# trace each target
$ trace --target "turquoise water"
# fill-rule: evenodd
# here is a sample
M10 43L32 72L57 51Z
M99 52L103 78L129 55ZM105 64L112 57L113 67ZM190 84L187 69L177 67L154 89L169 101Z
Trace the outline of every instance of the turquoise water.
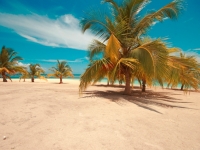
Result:
M74 78L68 77L62 79L80 79L81 74L74 74ZM10 79L19 79L21 75L22 74L17 74L9 76L12 78ZM48 75L46 74L40 74L45 77ZM53 79L56 77L50 77L50 80L52 78ZM47 79L48 79L48 78L47 77Z
M62 79L69 79L80 80L80 78L81 74L74 74L74 78L68 77ZM22 74L17 74L9 76L12 78L10 79L19 79L21 75ZM103 83L107 83L107 78L105 78L100 81L99 82ZM133 84L133 85L138 86L139 84L139 83L136 79ZM155 83L154 86L158 87L161 86L157 83ZM48 79L57 79L55 77L51 77ZM117 81L114 83L117 85L119 85L119 82ZM46 77L47 75L48 74L43 74L41 75ZM179 88L181 87L181 84L180 84L176 87ZM164 84L164 87L167 87L167 84ZM124 86L124 83L123 84Z

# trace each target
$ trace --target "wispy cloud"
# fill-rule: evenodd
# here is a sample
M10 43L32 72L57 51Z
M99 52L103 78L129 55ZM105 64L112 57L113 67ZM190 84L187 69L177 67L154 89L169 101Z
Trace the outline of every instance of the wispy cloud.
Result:
M195 49L192 50L199 51L200 51L200 48L197 48Z
M86 50L89 44L95 37L94 35L89 32L82 34L81 29L79 25L80 21L72 15L68 14L61 16L56 19L51 19L46 16L42 16L37 14L22 15L17 15L5 13L0 13L0 25L11 29L15 31L16 33L30 41L41 44L46 46L57 47L65 47L82 50Z
M183 22L186 23L187 23L193 20L195 18L191 18L185 21Z
M88 60L88 58L86 57L82 58L79 58L74 60L70 60L60 59L59 61L67 61L69 63L78 63L82 62L86 60ZM52 63L56 63L58 61L56 59L41 59L43 60L38 60L36 61L48 62Z

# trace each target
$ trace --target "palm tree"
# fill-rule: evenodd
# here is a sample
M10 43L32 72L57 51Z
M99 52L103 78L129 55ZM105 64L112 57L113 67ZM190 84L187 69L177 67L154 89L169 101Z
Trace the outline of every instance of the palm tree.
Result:
M25 82L25 79L30 78L30 75L28 71L27 72L27 68L25 68L25 70L20 77L19 83L20 82L22 78L24 81L22 82Z
M105 3L111 4L111 10L112 12L107 15L98 15L103 13L91 12L81 21L83 32L89 29L108 43L106 45L99 41L95 40L89 48L91 52L90 56L92 57L99 54L103 52L103 59L93 61L82 76L79 88L80 92L86 89L91 82L95 82L104 77L108 72L112 72L112 78L109 80L114 80L116 75L124 74L125 78L125 94L131 94L131 88L130 83L132 74L135 74L135 76L140 77L143 82L144 86L148 80L148 84L152 83L152 78L157 76L157 79L161 78L156 74L156 68L161 67L160 69L167 70L162 67L167 65L161 65L162 63L166 64L167 60L168 52L167 54L168 49L166 45L161 39L145 41L144 35L148 29L152 26L155 21L163 21L165 18L176 19L182 7L181 5L181 1L176 0L170 3L157 11L153 11L142 18L139 17L139 14L144 7L149 3L149 0L127 0L123 1L121 5L117 4L114 0L104 0Z
M196 59L195 56L186 56L185 54L181 53L180 52L180 57L176 56L171 56L169 57L170 65L170 77L166 80L168 84L168 86L177 87L178 84L181 84L181 90L191 88L191 87L195 89L196 90L198 90L200 83L200 65Z
M18 54L14 50L10 48L5 48L7 47L3 46L0 52L0 72L2 76L3 80L3 82L7 82L7 78L11 80L12 81L10 77L9 78L8 74L15 74L17 72L24 72L24 67L17 65L19 63L17 62L23 59L19 56L15 56Z
M46 76L50 77L52 76L60 79L60 84L63 83L62 80L63 77L69 77L67 76L74 77L72 73L72 71L70 67L67 63L66 61L61 61L61 63L58 59L57 61L57 63L56 67L52 67L52 69L49 69L54 72L53 74L49 74Z
M21 76L20 79L23 78L23 79L27 78L31 78L31 80L33 83L36 76L37 78L46 80L46 78L40 74L46 72L41 68L40 64L30 64L29 67L29 71L28 71Z

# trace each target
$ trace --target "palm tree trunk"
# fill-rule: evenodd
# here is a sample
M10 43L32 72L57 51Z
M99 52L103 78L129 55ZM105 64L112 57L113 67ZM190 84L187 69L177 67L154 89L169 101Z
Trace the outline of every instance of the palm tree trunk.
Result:
M131 93L131 85L130 87L131 78L129 70L128 69L125 73L125 83L126 81L125 85L125 89L124 93L127 95L130 95Z
M62 81L62 76L60 76L60 84L64 83Z
M107 79L107 86L109 86L109 79Z
M32 77L32 82L34 82L34 77Z
M142 92L145 92L146 90L146 80L142 80Z
M182 83L181 89L182 91L184 87L184 83L183 85Z
M109 72L108 74L107 72L107 86L111 85L110 84Z
M3 71L2 74L3 82L7 82L6 75L5 76L5 71Z

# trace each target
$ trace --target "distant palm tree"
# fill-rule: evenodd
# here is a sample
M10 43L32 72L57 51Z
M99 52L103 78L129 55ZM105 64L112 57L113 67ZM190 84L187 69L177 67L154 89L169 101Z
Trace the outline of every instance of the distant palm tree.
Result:
M24 79L24 82L26 78L31 78L31 80L33 83L36 76L37 78L46 80L46 78L40 74L45 72L40 66L40 64L30 64L29 67L29 71L24 72L20 78L21 79L19 80Z
M25 72L24 71L20 77L19 83L20 82L22 78L24 81L22 82L25 82L25 79L30 78L29 71L28 73L27 69L26 67Z
M18 53L14 51L14 50L10 48L5 48L7 47L3 46L0 52L0 72L3 78L3 82L7 82L7 78L11 80L12 81L10 77L9 78L8 74L13 74L17 72L24 72L24 67L17 65L18 63L18 61L23 60L22 57L18 56L16 56L17 54Z
M162 21L166 18L174 19L177 18L180 11L182 7L181 5L181 1L175 0L157 11L153 11L148 14L142 18L140 18L139 14L144 7L149 3L149 0L124 0L121 5L117 3L113 0L104 0L105 3L111 4L111 14L105 15L102 13L94 12L88 13L86 17L81 21L83 31L89 29L101 37L104 41L108 41L106 45L99 41L95 40L90 47L91 52L90 56L92 57L97 55L103 52L103 59L91 61L90 65L82 75L81 80L79 87L80 92L86 89L91 82L95 82L109 74L107 73L111 72L112 76L109 76L109 80L113 82L116 77L122 74L125 76L125 94L131 94L131 89L130 83L133 75L140 78L143 82L143 86L144 88L146 83L151 84L154 76L158 79L162 78L161 77L161 73L156 75L156 70L163 69L162 75L165 73L168 53L167 51L168 49L163 41L159 39L155 40L144 40L144 36L147 30L157 21Z
M56 67L52 67L52 69L49 69L53 72L55 73L49 74L46 76L50 77L52 76L60 79L60 84L63 83L62 80L63 77L69 77L67 76L74 77L72 73L72 71L70 67L67 63L66 61L61 61L61 63L58 59L57 62L57 63Z

